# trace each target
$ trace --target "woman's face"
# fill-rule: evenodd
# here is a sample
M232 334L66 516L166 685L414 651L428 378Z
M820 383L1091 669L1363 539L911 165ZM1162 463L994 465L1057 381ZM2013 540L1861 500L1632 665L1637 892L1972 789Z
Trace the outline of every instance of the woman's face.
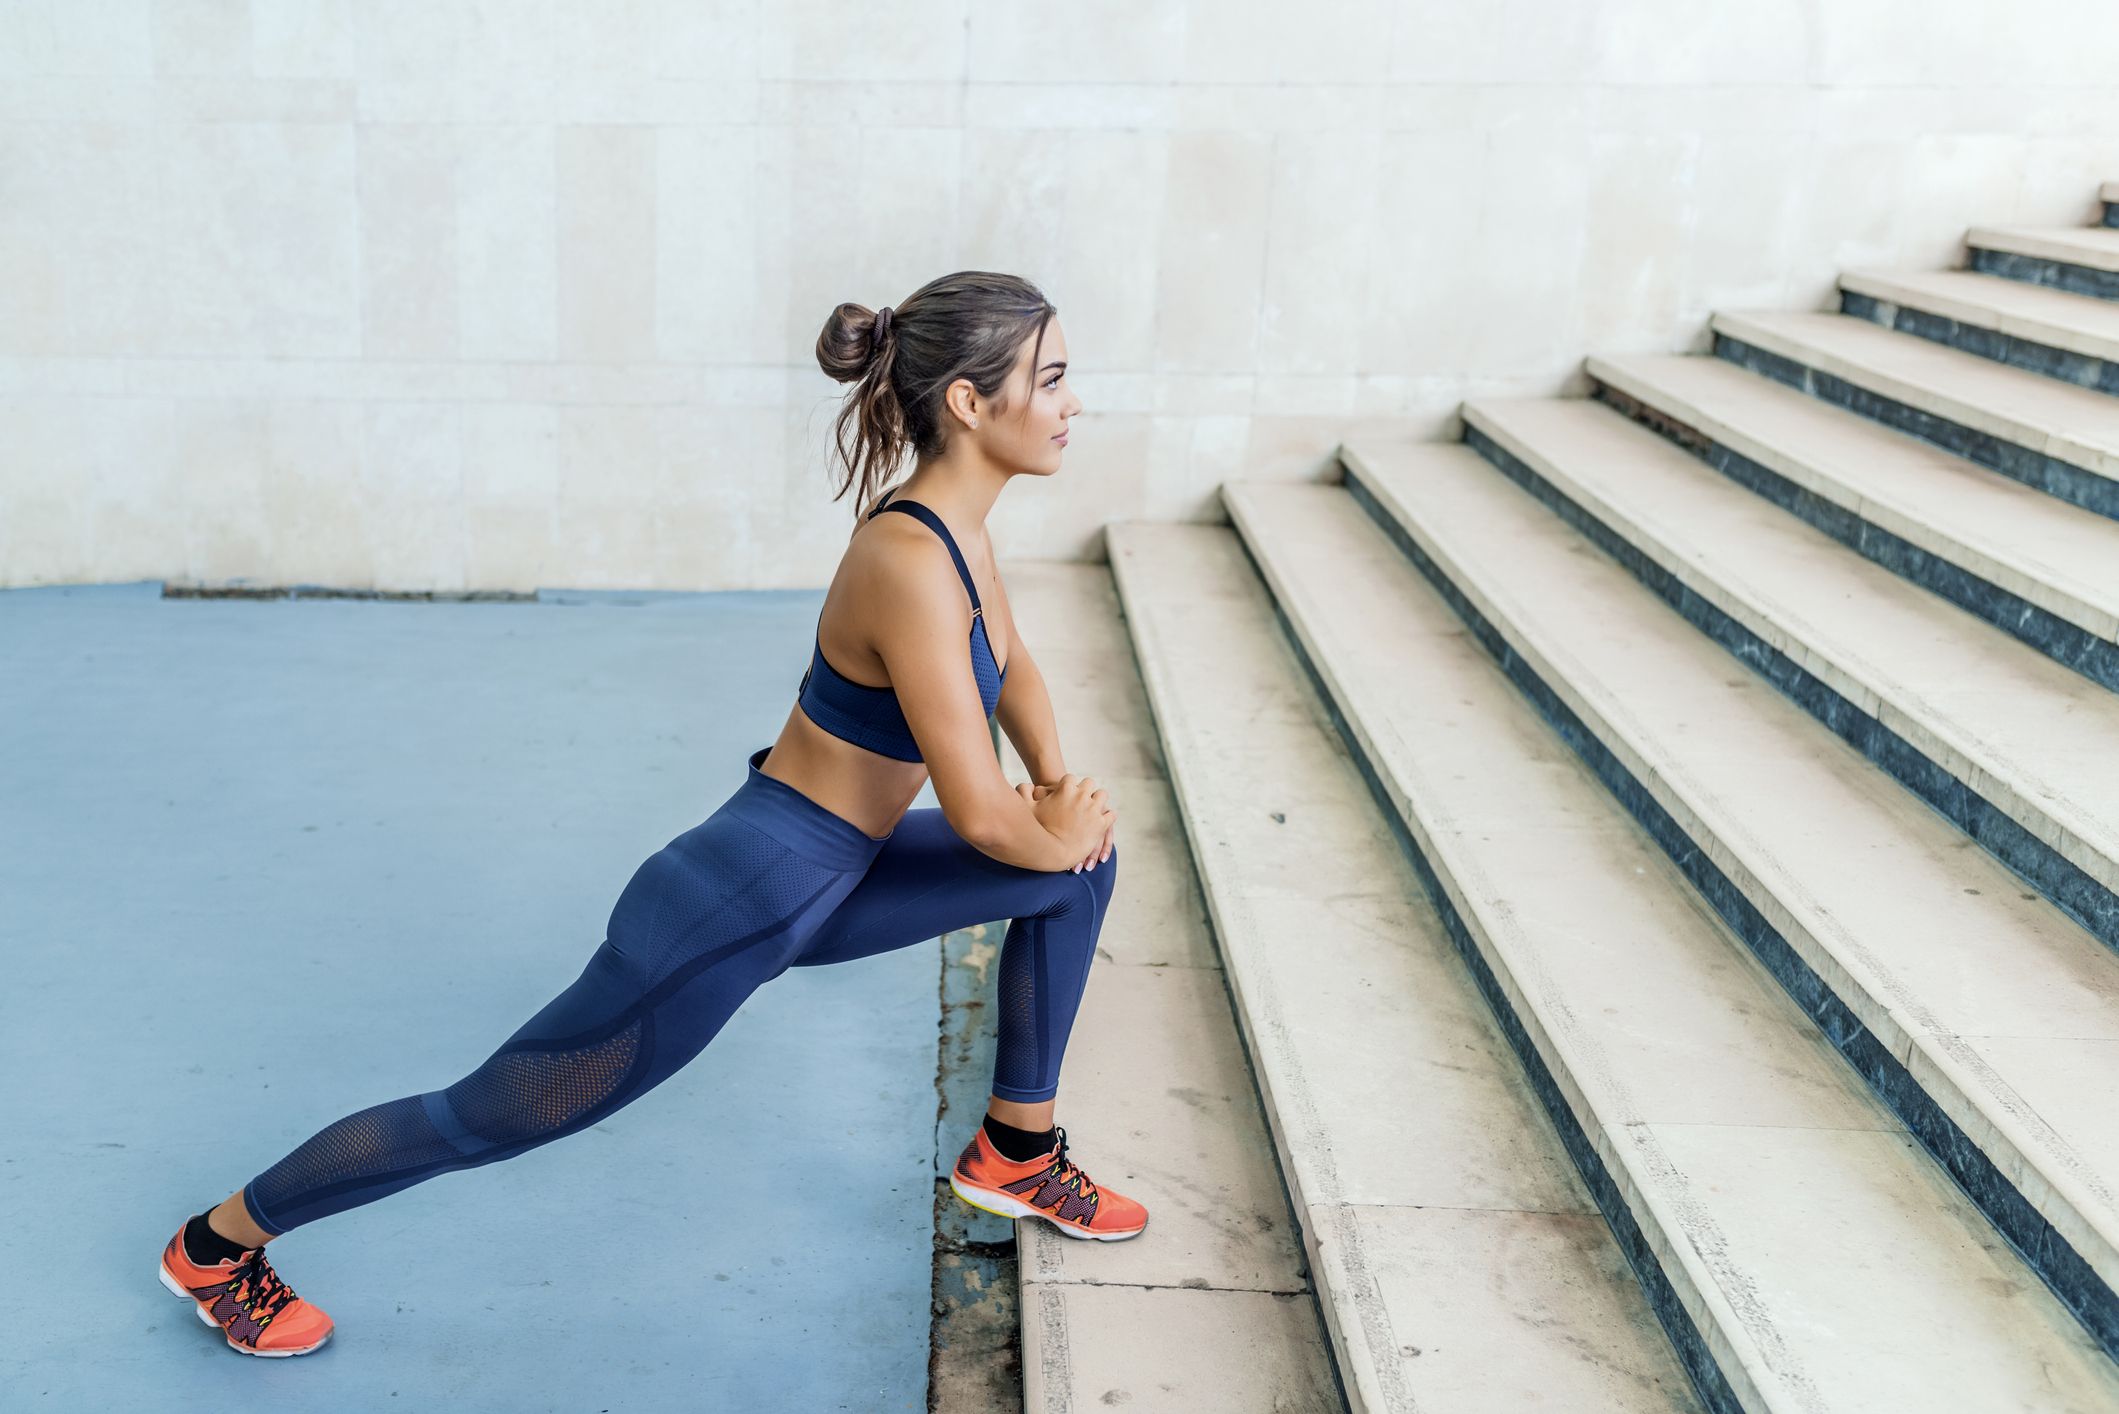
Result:
M1047 322L1032 370L1032 349L1039 342L1035 333L1022 344L1007 385L1005 405L980 417L980 426L973 432L985 453L997 461L1034 474L1050 474L1058 469L1070 420L1083 406L1066 379L1067 346L1056 316ZM1032 390L1026 403L1021 394L1026 386Z

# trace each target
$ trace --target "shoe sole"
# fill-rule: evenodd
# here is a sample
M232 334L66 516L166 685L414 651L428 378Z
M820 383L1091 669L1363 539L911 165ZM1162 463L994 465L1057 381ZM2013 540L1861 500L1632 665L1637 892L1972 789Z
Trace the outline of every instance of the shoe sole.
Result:
M256 1349L230 1338L227 1332L209 1312L169 1271L165 1264L158 1261L158 1277L164 1287L190 1304L195 1314L203 1323L223 1336L224 1343L240 1353L262 1358L279 1358L310 1353L328 1342L333 1332L327 1332L323 1339L305 1347L282 1349Z
M1145 1230L1146 1223L1132 1230L1103 1232L1083 1229L1076 1224L1060 1221L1047 1212L1007 1195L980 1189L969 1191L958 1183L957 1174L953 1170L950 1176L950 1187L957 1197L971 1206L1004 1218L1040 1217L1068 1237L1087 1240L1118 1241L1136 1237ZM1006 1204L1006 1209L995 1207L993 1203Z

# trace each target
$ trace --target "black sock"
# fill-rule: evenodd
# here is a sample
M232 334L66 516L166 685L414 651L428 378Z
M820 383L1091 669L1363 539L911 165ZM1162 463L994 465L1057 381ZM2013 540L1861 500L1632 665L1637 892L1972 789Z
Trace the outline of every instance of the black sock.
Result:
M1023 1162L1049 1154L1057 1143L1057 1137L1054 1128L1039 1132L1020 1129L1006 1124L988 1113L983 1122L984 1131L993 1145L1004 1157L1016 1162Z
M183 1246L190 1261L205 1266L211 1266L221 1261L238 1259L247 1249L213 1230L207 1220L207 1214L203 1212L190 1219L184 1230Z

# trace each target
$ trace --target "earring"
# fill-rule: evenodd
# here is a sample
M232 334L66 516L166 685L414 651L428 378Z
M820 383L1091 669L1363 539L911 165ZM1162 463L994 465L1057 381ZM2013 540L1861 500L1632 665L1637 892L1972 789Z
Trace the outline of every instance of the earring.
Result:
M976 421L972 420L969 425L972 429L976 429L978 425Z

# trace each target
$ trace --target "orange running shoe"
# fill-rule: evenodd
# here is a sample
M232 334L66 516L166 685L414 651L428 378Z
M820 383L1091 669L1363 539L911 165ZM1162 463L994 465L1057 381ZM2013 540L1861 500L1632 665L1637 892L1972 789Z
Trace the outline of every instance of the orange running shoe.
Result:
M247 1249L240 1257L202 1266L188 1259L181 1226L163 1251L159 1266L160 1281L172 1293L191 1301L201 1322L223 1330L228 1346L245 1354L264 1357L283 1357L311 1353L326 1342L335 1325L324 1311L299 1297L282 1281L266 1259L263 1247Z
M1069 1237L1113 1241L1136 1237L1147 1225L1145 1206L1093 1181L1068 1158L1064 1128L1056 1126L1057 1138L1053 1151L1022 1163L1009 1159L994 1148L982 1125L961 1153L949 1176L952 1189L963 1202L1004 1217L1043 1217Z

